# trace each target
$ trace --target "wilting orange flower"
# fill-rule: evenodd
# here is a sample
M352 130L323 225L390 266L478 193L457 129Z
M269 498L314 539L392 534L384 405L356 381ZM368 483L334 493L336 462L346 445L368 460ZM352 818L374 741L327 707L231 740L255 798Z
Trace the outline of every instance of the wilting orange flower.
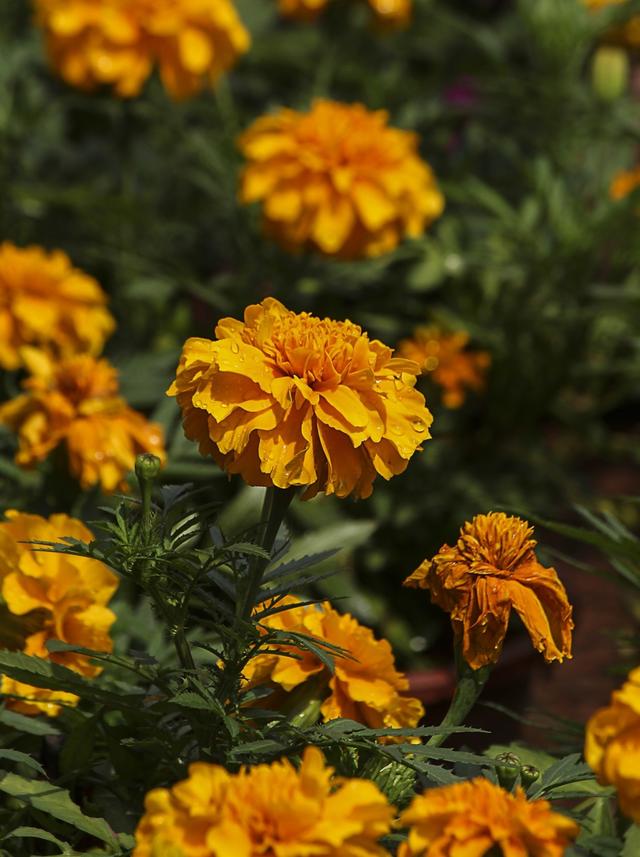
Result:
M60 513L48 518L8 510L5 521L0 522L0 581L2 597L9 612L24 622L25 633L22 648L25 653L53 661L88 677L96 676L102 670L85 656L71 652L50 653L46 647L46 641L53 639L103 652L110 652L113 647L108 631L116 618L107 605L117 587L117 578L103 563L92 559L34 549L27 542L35 541L60 542L67 536L86 542L94 540L91 532L79 521ZM4 676L2 680L1 693L27 697L27 700L6 700L10 707L27 714L46 713L53 716L59 712L60 703L75 704L76 698L72 694L32 687Z
M417 154L418 139L415 134L387 126L388 114L384 111L370 111L360 104L348 105L321 99L315 101L307 114L287 109L259 118L240 138L239 145L248 162L242 175L240 197L246 203L261 201L266 232L290 249L309 247L327 255L345 258L372 257L393 250L404 236L417 237L443 211L444 202L430 168Z
M282 648L283 654L259 654L245 666L244 675L249 686L269 683L287 693L314 677L325 678L326 684L321 712L325 720L348 718L374 728L414 728L425 712L420 700L402 695L408 688L408 679L396 669L391 647L387 640L377 640L371 630L363 626L350 614L340 614L326 602L321 605L298 606L271 615L260 621L262 629L276 629L314 637L344 651L346 656L334 655L335 671L333 675L315 654L290 647ZM280 604L296 604L298 599L288 596Z
M79 352L99 353L106 339L115 327L114 320L106 308L106 297L96 280L73 266L67 256L61 251L48 252L38 247L19 248L10 243L0 243L0 366L11 371L21 366L20 349L26 345L42 348L60 357Z
M419 364L423 374L430 376L443 390L443 402L446 407L457 408L463 404L467 390L481 391L484 387L486 371L491 361L490 355L484 351L465 350L469 340L469 335L462 331L446 333L433 326L420 326L415 330L412 338L403 340L398 344L398 354Z
M368 497L377 473L387 479L402 472L422 442L430 437L428 430L432 420L422 395L413 388L418 365L392 356L391 350L349 321L339 322L287 310L279 301L271 298L245 309L244 322L231 318L222 319L215 330L217 341L192 337L185 343L176 378L167 394L177 396L187 437L198 442L201 454L211 454L226 471L239 474L251 485L280 487L305 486L305 499L322 492L344 496Z
M517 611L529 633L534 646L549 662L571 656L572 609L565 590L554 569L543 567L537 560L534 550L533 528L525 521L499 512L476 516L471 523L465 523L455 546L443 545L433 559L424 561L403 585L430 590L432 601L451 615L453 627L464 658L472 668L477 669L498 660L506 632L512 606Z
M608 35L608 40L624 44L631 48L636 48L640 47L640 16L634 16L620 26L616 26ZM613 6L619 6L624 4L627 0L582 0L588 9L595 12Z
M412 9L412 0L367 0L368 4L379 23L392 26L406 26L410 21ZM310 21L315 20L328 4L329 0L279 0L279 9L283 16L302 21Z
M64 80L73 86L90 90L102 85L113 86L119 97L137 96L156 65L166 91L176 98L190 97L208 83L213 83L249 48L250 38L230 0L87 0L36 0L37 20L44 30L51 61Z
M561 857L579 832L579 827L574 821L552 810L548 801L541 800L528 801L521 787L512 794L483 778L478 778L449 786L431 789L416 797L400 817L400 824L409 828L408 841L401 846L397 857L481 857L490 853L494 847L505 857Z
M618 799L622 812L633 820L636 824L640 824L640 667L630 673L627 681L620 690L613 692L610 705L597 711L587 723L584 755L587 762L596 774L601 784L614 786L618 793Z
M145 813L138 826L133 857L265 857L271 855L282 857L385 857L387 851L376 843L389 831L393 811L386 799L371 781L359 779L336 779L317 747L307 747L298 771L287 760L245 768L233 776L220 766L197 762L190 766L188 778L169 789L154 789L145 798Z
M25 349L25 359L32 374L23 384L26 392L0 407L0 420L19 434L19 448L15 461L25 468L45 459L54 449L62 445L67 449L70 470L85 489L99 483L105 493L126 487L125 476L134 467L136 454L149 451L164 461L165 455L161 428L128 406L119 395L116 370L104 359L99 360L87 355L74 356L53 364L45 355Z

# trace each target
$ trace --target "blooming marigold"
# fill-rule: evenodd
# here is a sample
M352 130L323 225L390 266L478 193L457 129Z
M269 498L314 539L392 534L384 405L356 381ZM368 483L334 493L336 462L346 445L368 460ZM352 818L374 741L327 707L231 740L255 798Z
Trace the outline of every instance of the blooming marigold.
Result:
M29 467L46 458L52 450L64 444L68 454L70 470L84 488L99 484L106 493L126 487L125 476L133 467L137 453L150 452L165 460L161 428L128 406L119 395L116 370L104 359L98 360L88 355L70 357L55 364L44 355L33 351L26 351L25 359L33 375L22 384L26 392L0 407L0 420L18 433L19 445L16 461L22 466Z
M262 201L265 231L289 249L309 247L327 255L345 258L372 257L393 250L405 235L416 237L443 211L444 202L430 168L417 154L418 139L415 134L387 126L388 114L384 111L370 111L360 104L348 105L320 99L315 101L309 113L301 113L288 109L260 118L240 137L239 145L248 162L242 174L240 197L244 203Z
M391 647L387 640L377 640L370 629L363 626L350 614L340 614L326 602L321 605L297 606L268 616L259 623L264 630L276 629L314 637L344 651L346 656L335 655L335 670L333 676L316 654L292 648L283 648L283 655L273 653L256 655L245 667L244 676L250 686L268 683L287 692L301 685L315 676L325 676L328 694L320 710L325 720L348 718L362 723L372 728L414 728L424 714L422 703L417 699L400 695L409 687L407 678L396 669ZM288 597L279 603L294 605L299 601L293 597Z
M398 26L406 26L410 21L412 9L412 0L366 0L377 21L383 25ZM329 0L279 0L279 10L283 16L302 21L314 21L325 9Z
M587 762L596 774L601 785L613 785L617 789L619 802L623 813L640 825L640 668L636 668L629 675L628 680L621 689L612 694L610 705L597 711L587 723L584 755Z
M5 521L0 522L0 581L2 597L9 612L24 622L25 633L22 651L53 661L88 677L96 676L102 670L83 655L72 652L49 653L45 642L53 639L103 652L111 652L112 646L109 630L116 617L107 605L117 586L117 578L104 564L96 560L64 554L32 549L28 542L38 541L57 542L68 536L89 543L94 537L80 521L60 513L48 518L8 510ZM59 712L59 703L74 704L77 699L72 694L31 687L4 676L0 692L28 698L7 701L10 707L28 714L43 712L53 716Z
M621 171L615 176L610 186L610 195L613 200L620 200L627 196L640 185L640 166L638 166L629 171Z
M537 560L534 550L533 528L525 521L499 512L478 516L463 526L455 546L443 545L433 559L424 561L405 581L403 585L430 590L432 601L451 615L453 627L464 658L472 668L476 669L498 661L512 606L518 612L536 649L543 653L547 662L571 657L572 609L565 590L554 569L543 567Z
M177 396L187 437L198 442L202 454L211 454L228 473L238 473L251 485L280 487L305 486L305 499L320 493L368 497L377 473L387 479L404 471L412 455L428 437L432 417L421 394L414 389L418 365L392 356L391 350L349 321L322 320L307 313L296 314L271 297L259 304L247 307L243 322L232 318L223 319L216 328L217 341L192 337L185 344L175 380L167 394Z
M483 778L478 778L449 786L431 789L416 797L400 817L400 824L409 828L408 841L401 846L397 857L480 857L489 853L494 846L505 857L561 857L579 831L578 825L570 819L552 810L548 800L528 801L523 790L519 788L512 794Z
M190 766L188 778L169 789L155 789L146 796L144 814L137 829L133 857L259 857L263 855L331 857L383 857L388 853L376 842L389 831L393 810L373 782L360 779L336 780L318 748L309 747L305 751L298 771L286 760L243 769L233 776L220 766L197 762Z
M154 65L158 67L164 87L175 99L191 96L208 82L215 83L219 76L234 64L238 56L248 50L250 38L230 0L95 0L36 0L37 18L44 30L52 63L66 82L77 87L90 90L101 85L113 86L119 97L131 97L137 95L152 72Z
M484 387L486 371L491 361L490 355L484 351L465 350L469 340L469 335L462 331L446 333L433 326L420 326L415 330L412 338L403 340L398 344L398 354L419 364L423 374L428 375L443 389L443 404L449 408L458 408L463 404L467 390L481 391Z
M38 247L19 248L10 243L0 243L0 366L11 371L21 366L20 349L25 345L39 347L61 357L83 351L96 354L100 352L106 339L114 329L115 323L106 306L106 297L96 280L87 274L73 267L67 255L60 251L49 253Z

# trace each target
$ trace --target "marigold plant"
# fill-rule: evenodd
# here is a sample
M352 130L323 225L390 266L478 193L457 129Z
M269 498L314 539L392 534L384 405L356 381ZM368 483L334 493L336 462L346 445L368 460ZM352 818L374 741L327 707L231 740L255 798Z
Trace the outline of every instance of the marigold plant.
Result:
M247 161L241 180L240 199L246 203L261 201L265 231L289 249L311 248L330 256L352 258L377 256L394 249L404 236L417 237L443 211L444 201L430 168L418 155L418 137L410 132L388 127L388 114L384 111L370 111L360 104L343 104L319 98L305 114L287 108L260 118L240 137L239 145Z
M372 728L388 728L415 727L425 712L419 699L401 695L410 687L407 678L396 669L392 649L387 640L377 640L371 630L363 626L350 614L340 614L326 602L320 605L295 606L267 617L260 624L264 630L276 629L314 637L344 651L345 655L335 655L335 671L332 675L319 657L311 652L285 648L282 655L275 653L257 655L246 665L244 674L249 686L268 683L288 693L314 677L324 679L324 689L318 688L318 693L325 697L320 711L325 720L348 718L362 723ZM295 604L299 599L287 597L282 604Z
M217 341L192 337L185 343L176 378L168 393L177 397L187 437L198 442L201 454L211 454L228 473L239 473L249 485L305 488L305 499L322 492L343 496L368 497L377 474L387 479L402 472L422 442L428 438L432 417L421 393L415 390L417 364L391 356L393 351L349 321L322 320L307 313L296 314L271 297L246 308L244 322L231 318L222 319L215 329Z
M150 452L165 460L162 429L128 406L119 395L116 370L104 359L99 360L87 355L74 356L55 363L43 354L30 350L24 356L32 375L23 382L25 393L0 406L0 421L18 433L19 445L16 460L19 465L27 467L45 459L54 449L63 446L67 452L70 471L85 489L97 484L107 493L126 486L125 476L133 467L137 453Z
M542 567L535 554L536 541L532 538L533 528L525 521L498 512L477 516L462 527L455 546L443 545L433 558L425 560L405 581L406 586L431 590L431 601L450 614L455 634L465 660L474 670L496 662L500 655L512 607L519 613L536 649L542 652L547 662L571 657L572 627L572 609L565 590L554 568Z
M462 783L429 790L415 797L409 807L400 817L400 824L409 828L408 841L401 846L397 857L477 857L493 853L492 848L505 857L563 857L565 851L579 832L578 824L553 810L547 800L528 801L522 789L518 789L512 794L480 777Z
M249 48L250 38L230 0L84 0L36 0L37 19L45 32L48 50L53 65L66 82L86 90L102 85L112 86L119 97L137 96L156 65L167 92L177 99L191 96L208 83L213 83Z
M99 353L115 326L114 320L106 307L107 299L99 284L93 277L74 267L66 254L61 251L48 252L40 247L20 248L8 242L0 244L0 367L11 370L19 368L22 363L20 349L26 345L44 349L58 356L65 356L79 352Z
M412 0L366 0L378 23L383 25L398 26L404 26L409 23L412 11ZM282 15L301 21L313 21L323 12L328 4L329 0L279 0L279 9Z
M587 722L584 754L587 762L596 774L601 784L616 786L619 803L623 813L640 825L640 667L631 672L622 688L612 694L610 705L597 711Z
M9 613L19 619L11 625L23 626L22 650L27 654L50 660L88 677L95 677L102 669L85 656L72 652L49 653L46 642L52 639L102 652L110 652L113 646L108 632L116 617L114 613L106 606L117 588L117 577L102 563L95 560L40 549L35 551L28 543L35 541L60 542L65 536L86 542L92 541L93 535L80 521L63 514L55 514L48 518L9 510L0 525L0 578L2 598ZM4 676L0 691L7 696L8 707L30 715L42 712L52 716L59 712L60 704L74 704L77 700L72 694L33 687ZM4 640L0 630L0 643L10 645L12 641Z
M402 340L398 346L398 354L416 362L420 365L422 373L429 376L442 390L443 403L448 408L458 408L463 404L468 390L480 391L484 388L486 381L486 372L492 359L487 351L467 350L469 335L463 331L447 333L434 326L419 326L414 332L411 338Z
M190 766L188 778L169 789L156 789L146 796L144 815L137 829L133 857L258 857L262 855L313 855L317 857L384 857L387 851L377 844L379 838L389 831L393 811L386 799L372 782L360 779L336 780L318 748L309 747L305 751L298 771L286 760L242 770L234 776L218 765L195 763Z

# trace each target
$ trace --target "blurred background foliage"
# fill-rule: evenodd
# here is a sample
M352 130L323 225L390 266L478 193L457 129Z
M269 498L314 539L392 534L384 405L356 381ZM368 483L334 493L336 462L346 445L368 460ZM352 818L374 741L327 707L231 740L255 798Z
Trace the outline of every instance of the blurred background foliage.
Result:
M164 480L210 483L213 497L233 500L220 523L231 532L245 528L257 514L258 492L228 481L183 438L175 402L164 396L186 336L211 335L216 321L272 293L292 308L355 321L392 346L429 318L466 331L493 358L486 390L454 411L443 408L437 388L421 380L435 418L433 437L403 475L384 485L379 479L371 499L357 504L323 498L293 507L292 521L300 552L330 541L345 548L338 559L344 572L325 583L332 596L352 593L344 605L390 638L403 664L431 648L447 621L399 588L401 580L474 514L496 508L533 509L546 519L563 516L570 505L598 489L603 468L640 463L636 429L640 399L640 192L613 202L608 188L617 171L635 166L640 138L640 71L632 55L627 80L598 53L608 21L640 11L637 0L595 18L576 0L416 0L414 20L406 31L378 34L361 6L335 2L317 25L299 25L278 19L275 0L237 0L238 11L253 35L253 47L217 89L183 103L171 102L155 79L138 99L120 102L108 93L84 94L67 87L50 73L28 2L0 0L0 238L64 250L107 289L119 327L106 352L120 370L122 389L129 402L165 425L170 456ZM259 212L237 203L238 135L254 118L282 104L304 110L318 95L387 109L393 125L414 130L447 198L446 213L427 234L374 261L342 263L311 255L290 256L261 235ZM11 463L13 439L1 435L0 502L36 511L56 506L93 509L97 497L67 499L52 461L35 474L19 472ZM5 376L3 397L15 395L20 378Z

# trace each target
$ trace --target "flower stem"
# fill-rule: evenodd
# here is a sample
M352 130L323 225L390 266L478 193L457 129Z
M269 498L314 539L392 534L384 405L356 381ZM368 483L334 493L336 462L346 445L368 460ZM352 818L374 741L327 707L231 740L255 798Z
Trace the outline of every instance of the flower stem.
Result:
M467 664L461 653L460 648L457 644L455 649L457 680L456 688L448 710L439 727L452 727L451 732L443 732L433 736L427 741L427 745L436 747L441 745L449 736L455 727L462 725L481 693L492 670L492 665L488 665L475 670Z
M271 487L266 489L262 511L259 538L258 544L269 554L271 553L278 531L288 508L295 494L295 488L279 489ZM262 580L262 576L270 558L254 557L250 565L249 576L246 589L238 605L238 616L242 621L246 621L250 618Z

